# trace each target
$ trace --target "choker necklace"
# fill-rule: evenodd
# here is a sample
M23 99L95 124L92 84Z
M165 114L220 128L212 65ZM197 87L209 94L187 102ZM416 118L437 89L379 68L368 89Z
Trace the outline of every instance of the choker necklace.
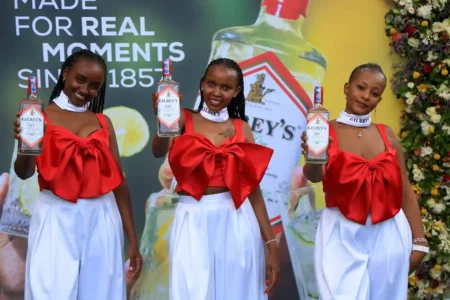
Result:
M53 103L55 103L60 109L73 112L83 112L87 111L90 104L90 102L88 102L84 105L82 106L78 106L74 105L64 93L65 92L61 91L60 95L54 99L53 98Z
M371 118L370 114L364 115L356 115L347 113L344 111L342 111L339 116L336 120L337 122L345 124L350 126L357 127L369 127L371 123Z
M336 121L340 123L354 127L363 128L358 132L358 137L361 138L365 129L370 126L371 122L371 118L370 114L364 115L358 115L350 114L344 111L342 111Z
M203 107L200 111L200 115L206 119L213 122L217 122L219 123L227 121L229 118L227 107L223 108L221 111L217 112L211 110L207 107L206 103L203 103Z

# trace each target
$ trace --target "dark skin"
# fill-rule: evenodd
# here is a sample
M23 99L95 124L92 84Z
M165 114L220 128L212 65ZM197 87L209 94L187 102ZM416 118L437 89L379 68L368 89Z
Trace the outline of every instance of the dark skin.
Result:
M105 80L105 70L100 64L92 60L85 59L81 59L70 68L63 71L64 85L64 92L72 103L77 106L82 106L96 97ZM45 107L45 112L52 125L64 128L68 135L75 135L82 138L86 138L93 133L102 128L95 114L88 110L85 112L72 112L63 110L53 103ZM142 268L142 258L139 252L137 236L136 235L132 213L129 189L125 180L120 186L116 188L113 192L115 196L122 220L124 229L129 241L129 246L130 268L126 275L128 277L138 277ZM34 157L18 155L14 165L15 171L20 178L24 180L31 177L34 173L36 165ZM110 151L120 167L120 158L116 136L111 120L106 116L108 125L108 129L110 133ZM14 137L19 140L20 129L20 125L17 119L14 123Z
M386 86L385 78L378 72L370 70L363 70L355 76L355 77L350 83L346 83L344 87L344 93L346 96L346 112L351 114L360 115L366 115L373 111L382 99L382 94ZM384 143L376 125L372 124L367 128L363 129L354 127L339 123L334 120L329 123L335 129L339 143L339 148L343 151L352 153L372 161L379 154L386 150ZM402 204L402 208L408 220L412 233L413 239L418 238L424 238L423 226L418 201L409 181L405 162L400 143L392 129L385 125L386 132L390 143L397 151L397 159L401 170L403 195ZM317 182L322 181L325 173L325 165L320 165L306 164L304 168L304 174L310 181ZM426 253L417 251L413 251L410 257L410 274L419 267ZM304 154L307 148L306 141L307 139L304 133L302 137L303 142L302 146ZM362 137L358 137L358 132L362 132ZM427 242L419 244L427 246Z
M204 100L209 109L215 111L219 111L228 106L232 99L242 90L238 83L238 77L236 71L221 65L212 65L209 69L201 86L203 92ZM204 136L217 146L221 145L229 138L236 134L234 126L234 122L231 118L225 122L221 123L213 122L204 118L198 113L192 113L193 126L195 132ZM263 239L266 242L273 240L274 236L267 213L265 203L259 186L248 196L251 203L258 221ZM279 250L276 242L269 242L267 245L269 252L266 263L266 278L267 288L265 292L269 293L278 281L280 269L279 256ZM168 138L159 137L155 134L152 145L152 150L155 157L163 157L168 153L173 141ZM247 122L243 122L243 133L248 143L255 143L254 138L250 127ZM204 194L215 194L228 191L226 187L208 187ZM180 125L183 130L186 120L182 112ZM157 105L155 94L154 97L154 112ZM179 195L186 195L183 191Z

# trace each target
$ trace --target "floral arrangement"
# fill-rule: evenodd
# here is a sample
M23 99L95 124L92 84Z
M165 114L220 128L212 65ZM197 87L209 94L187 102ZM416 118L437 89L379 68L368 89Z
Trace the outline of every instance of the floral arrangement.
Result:
M392 50L402 58L399 64L394 65L394 74L392 80L392 88L398 99L404 102L405 108L401 121L401 139L411 183L419 201L426 235L430 246L430 253L425 259L422 265L409 280L410 299L442 299L442 295L450 286L450 141L450 43L449 39L450 29L450 0L394 0L395 7L385 15L386 35L390 38Z

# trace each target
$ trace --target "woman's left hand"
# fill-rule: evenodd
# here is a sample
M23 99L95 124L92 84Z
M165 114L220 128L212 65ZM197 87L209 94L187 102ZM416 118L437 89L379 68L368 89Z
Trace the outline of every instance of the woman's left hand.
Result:
M278 246L276 242L272 242L270 245L269 250L269 255L267 256L266 263L266 285L267 287L265 291L266 294L269 294L278 281L280 272L280 262Z
M126 276L129 277L139 277L142 268L143 262L142 255L141 257L137 243L132 243L129 245L128 254L129 254L130 266L127 272Z
M424 252L414 251L413 251L410 256L410 262L409 275L411 275L421 264L426 254Z

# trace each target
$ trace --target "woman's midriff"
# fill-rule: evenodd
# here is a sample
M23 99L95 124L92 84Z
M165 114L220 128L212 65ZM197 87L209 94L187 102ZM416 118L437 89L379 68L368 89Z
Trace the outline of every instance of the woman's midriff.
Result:
M209 195L223 193L229 191L229 189L225 187L209 187L205 190L204 195ZM189 196L188 194L183 191L181 191L177 194L181 195L185 195Z

